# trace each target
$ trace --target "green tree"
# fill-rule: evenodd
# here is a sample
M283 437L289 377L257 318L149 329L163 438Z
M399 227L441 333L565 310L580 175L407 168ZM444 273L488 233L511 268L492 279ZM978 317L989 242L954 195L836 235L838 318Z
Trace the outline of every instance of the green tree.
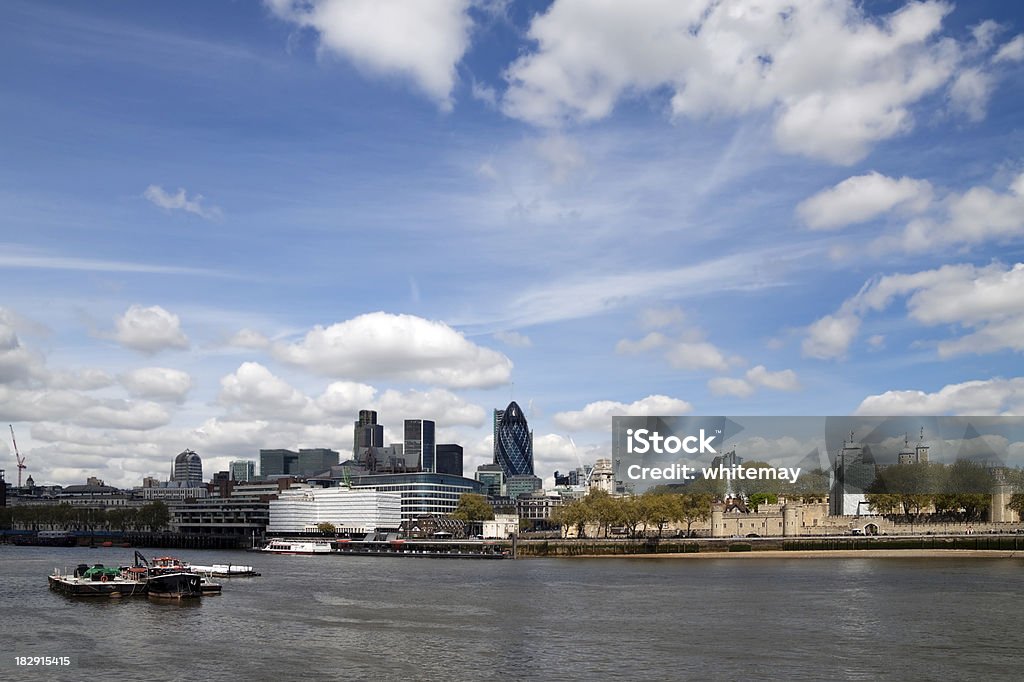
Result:
M686 523L687 537L691 534L693 523L710 519L714 498L709 494L702 494L683 494L678 496L679 500L676 504L677 515L674 520Z
M935 495L934 502L937 513L963 521L973 521L980 520L991 504L991 493L994 481L990 471L980 464L965 460L958 460L946 468L944 481L939 494Z
M494 510L483 495L468 493L464 493L460 497L458 506L451 516L466 523L468 529L474 529L481 527L481 521L494 519ZM470 535L474 533L470 530Z
M162 501L156 500L139 508L137 517L139 525L153 532L166 528L170 522L170 513L166 504Z
M325 535L334 535L336 532L336 527L333 523L327 522L322 522L317 525L317 530L321 533Z

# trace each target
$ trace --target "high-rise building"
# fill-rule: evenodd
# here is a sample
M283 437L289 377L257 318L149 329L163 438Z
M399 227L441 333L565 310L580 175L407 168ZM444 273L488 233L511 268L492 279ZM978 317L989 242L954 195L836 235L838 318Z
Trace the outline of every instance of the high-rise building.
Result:
M416 468L424 472L436 472L435 424L432 420L416 419L407 419L404 423L404 455L407 466Z
M495 464L484 464L479 465L475 473L475 480L482 484L486 495L493 498L504 497L505 493L505 473L499 465Z
M505 483L507 497L511 498L514 500L523 495L534 493L542 488L542 483L541 479L531 474L513 476L508 478Z
M383 447L384 436L383 425L377 424L377 412L373 410L360 410L358 419L354 425L353 458L358 459L363 449L374 447Z
M231 480L238 481L243 481L247 482L255 479L255 462L251 460L230 461L229 468L231 476Z
M436 472L463 476L463 447L457 444L438 444L436 447Z
M501 468L505 474L506 479L515 476L534 474L533 451L533 436L526 419L517 403L513 401L505 409L496 430L496 462Z
M175 457L173 467L171 480L176 482L195 483L203 483L202 462L200 456L193 451L186 449Z
M304 477L319 475L339 464L339 452L326 448L311 448L309 449L300 449L298 454L297 467L295 471L296 475Z
M501 409L493 409L493 419L492 423L493 431L493 437L492 441L493 447L493 463L498 464L498 430L501 420L504 415L505 410Z
M278 476L295 475L299 456L297 452L285 449L260 449L260 476L264 478Z

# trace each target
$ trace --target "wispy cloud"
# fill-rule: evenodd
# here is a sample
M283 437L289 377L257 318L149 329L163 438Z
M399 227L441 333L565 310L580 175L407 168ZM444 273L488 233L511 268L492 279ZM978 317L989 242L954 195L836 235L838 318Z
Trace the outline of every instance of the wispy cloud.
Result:
M204 197L198 193L189 199L184 188L179 188L176 193L170 194L159 185L149 185L143 194L145 198L158 207L168 210L183 210L209 220L220 220L223 216L223 212L218 206L207 206L203 205Z
M186 274L225 278L236 277L228 272L200 268L86 258L72 257L46 253L10 244L4 244L0 250L0 267L15 268L127 273L161 274L176 275Z

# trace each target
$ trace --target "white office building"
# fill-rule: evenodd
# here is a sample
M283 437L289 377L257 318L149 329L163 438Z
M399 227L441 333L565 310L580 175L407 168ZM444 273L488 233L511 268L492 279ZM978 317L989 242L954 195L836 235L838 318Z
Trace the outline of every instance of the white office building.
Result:
M378 530L397 529L401 522L401 498L399 494L367 489L354 489L346 487L316 488L305 486L297 486L281 492L276 500L270 500L270 517L267 532L273 534L315 532L319 523L332 523L339 532L358 533L369 533Z

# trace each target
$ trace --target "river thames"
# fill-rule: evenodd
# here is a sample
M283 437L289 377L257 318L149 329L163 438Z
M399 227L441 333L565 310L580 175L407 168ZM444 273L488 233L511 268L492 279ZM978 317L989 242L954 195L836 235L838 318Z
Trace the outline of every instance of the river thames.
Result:
M262 577L223 579L223 594L181 604L132 599L72 599L48 590L46 577L55 567L72 569L78 563L128 564L135 550L116 548L47 548L0 546L0 615L4 657L0 679L225 680L428 679L748 679L863 680L886 679L1022 679L1024 599L1020 594L1022 561L1015 559L872 559L855 557L830 559L533 559L510 561L263 555L253 553L185 550L171 552L195 564L242 563L255 565ZM71 656L72 669L16 667L14 656ZM146 549L148 558L168 552Z

